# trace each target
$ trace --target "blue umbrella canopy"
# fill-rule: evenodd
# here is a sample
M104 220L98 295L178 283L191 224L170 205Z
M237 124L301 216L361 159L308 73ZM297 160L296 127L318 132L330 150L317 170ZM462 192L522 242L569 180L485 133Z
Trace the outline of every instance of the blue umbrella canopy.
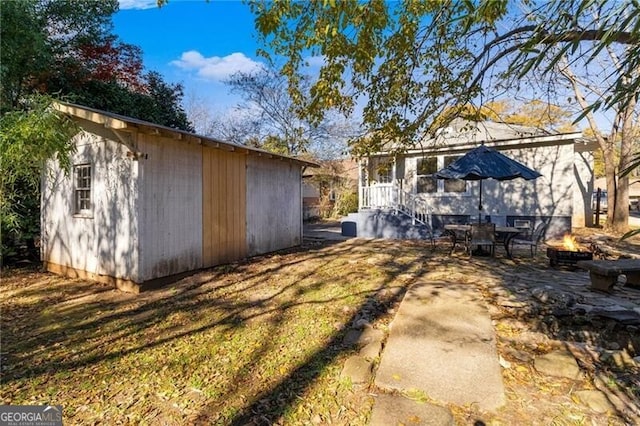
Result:
M480 187L478 211L480 221L482 210L482 180L490 178L501 181L519 178L527 180L532 180L542 176L541 174L518 162L508 157L494 149L481 145L467 153L435 174L438 179L444 179L480 180Z
M445 179L480 180L490 178L498 180L509 180L517 178L522 178L526 180L530 180L538 178L541 174L518 162L491 148L481 145L466 154L436 173L436 178Z

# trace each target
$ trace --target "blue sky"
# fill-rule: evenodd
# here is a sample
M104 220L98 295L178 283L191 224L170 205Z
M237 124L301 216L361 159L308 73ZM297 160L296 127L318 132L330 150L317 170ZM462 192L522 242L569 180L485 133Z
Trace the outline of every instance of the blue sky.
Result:
M257 48L266 48L258 43L253 16L247 5L238 0L171 0L160 9L155 0L120 0L120 10L113 18L115 33L125 42L139 46L143 51L144 64L148 69L160 72L166 81L173 83L182 83L185 89L185 105L194 97L208 105L211 114L226 113L241 101L237 96L230 95L227 88L222 82L237 71L249 72L260 67L265 61L256 55ZM318 58L308 59L312 67L319 65ZM611 124L604 123L603 130ZM604 118L598 114L599 121Z
M194 95L207 102L214 111L222 112L237 104L238 98L230 95L222 82L236 71L253 71L264 61L255 54L259 46L254 25L254 18L247 5L239 1L206 0L170 0L166 6L158 8L155 0L120 0L120 10L113 18L115 33L125 42L139 46L143 51L144 64L148 69L160 72L167 82L184 84L186 98Z

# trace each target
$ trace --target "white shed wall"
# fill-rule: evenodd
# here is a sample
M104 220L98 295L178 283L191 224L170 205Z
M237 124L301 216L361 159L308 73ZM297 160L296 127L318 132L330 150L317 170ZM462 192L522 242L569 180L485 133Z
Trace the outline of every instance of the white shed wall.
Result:
M269 252L301 244L302 232L302 223L301 170L300 165L283 161L274 161L250 155L247 159L246 201L247 219L247 242L248 254L252 255Z
M138 135L138 149L147 156L140 160L140 235L141 279L145 281L186 271L202 268L202 147L171 139L148 135Z
M66 176L55 161L49 161L48 170L43 177L42 212L42 258L46 262L95 274L135 281L139 281L137 202L138 163L127 157L128 148L106 137L83 131L75 137L77 152L72 155L72 164L91 164L92 184L92 214L87 217L74 215L74 197L73 174ZM105 130L96 126L95 133L107 134ZM93 127L87 123L86 128Z

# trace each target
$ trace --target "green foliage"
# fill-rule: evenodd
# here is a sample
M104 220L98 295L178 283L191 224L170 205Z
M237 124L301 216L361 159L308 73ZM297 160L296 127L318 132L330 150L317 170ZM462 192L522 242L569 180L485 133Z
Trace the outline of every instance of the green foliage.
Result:
M51 99L46 97L32 97L24 109L5 113L0 119L0 163L2 170L0 177L0 214L2 230L2 256L15 251L17 246L24 244L30 245L39 232L39 217L38 213L40 177L46 160L55 157L66 171L70 170L69 155L73 148L70 139L78 130L74 123L51 106Z
M281 72L288 77L292 98L302 106L299 77L307 56L322 56L324 63L311 90L312 98L303 108L310 119L319 120L327 110L336 107L344 113L352 112L357 98L363 96L368 100L362 116L367 139L354 141L355 154L378 151L386 140L398 141L400 151L433 129L448 109L476 101L480 95L491 98L489 82L507 87L519 84L518 79L535 72L550 73L567 54L582 56L588 63L595 62L598 53L615 44L625 44L631 47L629 54L620 59L620 68L609 71L618 77L615 84L606 88L604 96L594 101L586 110L623 104L636 96L639 79L630 79L640 63L639 44L640 4L633 0L555 0L539 3L527 3L528 12L518 12L518 5L507 0L400 2L371 1L315 2L275 2L255 0L251 2L260 36L275 54L287 58ZM591 43L592 49L579 50L582 42Z
M111 16L119 9L117 0L96 1L92 0L17 0L0 3L2 24L0 59L2 101L0 108L2 112L18 108L22 96L38 93L62 96L73 102L183 130L193 130L181 106L183 91L181 84L172 85L165 82L157 72L143 73L141 48L121 42L111 31Z
M23 93L23 87L27 82L28 76L41 73L49 67L52 61L51 50L47 43L46 35L37 18L35 2L17 0L0 2L0 114L15 107Z
M318 120L332 107L349 114L358 100L366 100L362 118L364 137L352 140L352 153L357 156L386 149L391 140L396 151L403 152L456 116L469 113L462 106L486 103L494 99L497 93L539 90L556 103L554 96L563 90L571 93L568 103L577 106L573 124L585 119L597 135L597 123L592 113L604 109L613 115L610 134L597 140L602 150L608 182L614 182L617 171L640 166L640 160L631 158L632 130L638 118L637 102L640 96L640 3L636 0L551 0L542 2L497 0L460 1L370 1L314 2L254 0L250 2L262 42L269 46L273 54L287 58L280 72L289 79L289 91L294 101L311 120ZM608 188L615 207L608 212L608 226L619 231L628 227L626 183L623 178L620 189ZM312 96L308 102L302 102L299 77L309 55L323 58L323 64L310 92ZM562 118L562 112L547 108L547 114L535 119L544 123ZM613 159L614 144L619 144L620 160ZM525 114L514 119L521 123L532 118Z
M459 117L474 121L490 121L529 126L552 131L556 130L566 132L574 130L571 120L571 112L559 106L536 99L522 103L516 103L506 99L499 99L485 103L477 107L471 104L466 104L445 109L442 115L437 117L432 126L436 128L443 127L453 118Z
M284 155L288 155L292 153L289 146L286 141L279 137L272 135L268 135L262 142L259 147L268 151Z
M568 56L579 55L588 63L597 62L600 54L615 45L628 45L630 48L625 56L619 59L615 69L607 70L615 76L611 85L604 88L603 95L584 109L582 117L589 112L599 109L623 108L635 99L640 89L640 80L630 77L636 75L640 64L640 3L634 0L553 0L536 9L532 16L538 19L537 25L520 27L516 30L520 40L514 44L517 54L512 57L509 70L521 77L535 69L548 73L553 71ZM581 50L581 45L585 42L591 43L592 49ZM520 37L525 34L529 37Z
M344 216L350 213L357 212L359 207L358 202L358 193L355 191L349 191L345 190L338 193L336 199L334 207L334 216Z
M15 0L0 2L0 119L2 123L2 174L0 208L2 227L3 255L13 243L12 253L17 245L31 244L39 229L39 186L41 169L45 160L56 155L64 167L68 161L69 137L75 128L50 107L51 99L45 96L64 97L66 100L184 130L193 130L180 104L183 96L182 86L165 83L158 73L150 72L143 74L141 50L137 47L121 42L111 32L111 17L118 9L118 0ZM31 96L45 94L44 98Z
M387 2L380 0L365 2L351 0L339 2L277 2L259 1L251 2L252 10L257 14L256 26L264 42L269 44L275 54L287 58L281 72L289 79L289 93L311 121L320 121L326 111L334 108L346 114L351 113L359 96L366 96L368 100L363 113L363 124L368 137L355 146L356 153L379 150L385 141L398 139L403 143L416 140L429 129L433 121L448 107L467 103L479 93L479 86L468 85L472 77L473 45L461 41L480 26L494 22L504 11L505 1L480 1L477 9L473 2ZM312 86L310 100L306 105L300 87L300 71L307 65L304 55L321 56L324 61L319 77Z
M72 101L79 104L143 120L170 127L193 132L193 128L181 105L183 90L180 84L171 85L165 82L157 72L149 72L143 77L142 82L144 90L140 92L132 91L115 81L90 80L70 93L69 97Z

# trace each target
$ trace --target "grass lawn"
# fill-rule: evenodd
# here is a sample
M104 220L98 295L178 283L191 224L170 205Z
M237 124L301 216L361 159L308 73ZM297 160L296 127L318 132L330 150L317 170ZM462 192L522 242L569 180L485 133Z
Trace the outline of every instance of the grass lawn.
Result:
M362 317L383 326L393 318L389 310L401 298L404 291L422 271L426 247L420 244L362 240L330 246L317 246L202 271L165 288L137 295L126 294L98 284L62 278L33 269L9 269L2 272L1 290L2 384L0 395L3 404L62 404L66 424L247 424L367 424L372 398L339 377L342 366L355 349L341 345L346 326Z

